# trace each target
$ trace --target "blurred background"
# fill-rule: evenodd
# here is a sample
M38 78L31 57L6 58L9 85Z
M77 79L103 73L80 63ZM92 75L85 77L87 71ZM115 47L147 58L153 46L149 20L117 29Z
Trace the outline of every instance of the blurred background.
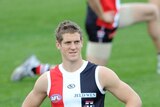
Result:
M0 107L20 107L25 97L29 93L38 77L32 78L26 78L19 82L13 82L9 79L15 67L19 66L23 61L31 55L34 54L44 63L57 64L61 62L61 57L55 46L54 35L54 31L59 22L67 19L77 22L83 30L85 42L83 43L86 44L87 39L85 31L84 26L86 11L86 0L0 0ZM143 102L143 107L159 107L160 103L159 99L160 97L160 75L157 74L156 71L157 58L155 49L151 40L147 32L147 28L145 23L141 23L125 28L119 29L114 40L113 44L113 48L111 57L107 66L115 71L119 76L123 80L133 87L138 93L141 97ZM110 107L124 107L124 105L117 100L109 93L106 97L106 104ZM42 105L42 107L50 106L50 102L47 98ZM139 0L120 0L123 2L139 2ZM84 59L85 57L85 51L86 45L85 44L82 52ZM140 2L147 2L147 0L140 0Z

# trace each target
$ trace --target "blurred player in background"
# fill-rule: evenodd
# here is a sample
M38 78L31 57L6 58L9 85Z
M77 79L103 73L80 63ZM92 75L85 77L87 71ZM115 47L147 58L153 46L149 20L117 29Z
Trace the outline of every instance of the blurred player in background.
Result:
M87 7L86 24L86 29L88 36L89 42L88 40L86 54L87 60L99 65L106 65L110 56L112 47L112 41L118 27L119 28L129 26L139 22L147 22L148 26L148 32L150 35L154 43L157 50L158 62L157 72L160 74L160 29L159 16L160 12L158 8L158 5L160 9L160 1L158 0L150 0L150 3L126 3L120 4L120 0L88 0ZM11 80L16 81L20 80L25 77L28 76L33 76L36 74L41 74L49 70L50 66L47 64L40 64L40 61L35 57L37 56L32 56L28 59L21 65L15 69L11 77Z
M88 60L97 64L102 65L106 65L110 56L112 47L112 41L115 34L117 28L127 27L136 23L143 22L147 22L148 28L148 32L151 37L156 48L158 57L160 52L160 17L160 13L158 9L158 6L153 4L158 4L156 3L122 3L121 5L119 0L88 0L87 16L86 21L86 29L88 36L89 40L87 44L87 51L86 55ZM156 1L156 2L160 3L160 0L150 0L150 2ZM158 67L156 72L160 73L160 67ZM160 63L160 59L158 58L158 63Z

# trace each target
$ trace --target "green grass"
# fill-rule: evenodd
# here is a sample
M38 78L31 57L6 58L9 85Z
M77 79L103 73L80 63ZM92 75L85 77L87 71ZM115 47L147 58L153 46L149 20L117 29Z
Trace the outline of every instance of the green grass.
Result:
M53 37L53 33L55 28L59 22L65 19L69 19L75 21L82 27L84 31L84 35L86 35L84 28L86 1L82 0L22 0L0 0L0 107L20 107L22 102L33 86L35 81L39 77L31 78L25 78L23 81L14 83L10 81L10 76L12 72L15 67L22 63L23 60L32 54L36 54L39 59L44 63L60 63L61 59L58 51L55 46L55 42ZM151 40L147 32L146 24L142 23L123 29L119 29L113 43L113 48L111 57L109 61L108 67L114 70L119 76L119 77L130 85L138 92L142 99L144 107L159 107L160 103L159 101L160 95L160 75L156 75L156 52ZM125 106L121 103L110 94L106 98L106 103L107 107L122 107ZM51 106L48 99L43 103L42 107ZM83 55L85 58L85 46L84 44ZM129 1L135 1L133 0L127 0ZM84 37L86 41L86 36L84 36ZM126 0L123 2L128 2Z

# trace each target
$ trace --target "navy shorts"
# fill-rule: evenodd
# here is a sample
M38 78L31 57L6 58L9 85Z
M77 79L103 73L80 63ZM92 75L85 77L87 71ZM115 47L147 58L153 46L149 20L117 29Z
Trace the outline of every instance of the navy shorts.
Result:
M111 29L107 29L103 27L99 26L92 24L94 25L91 24L87 24L86 22L85 26L87 34L89 41L94 42L101 42L105 43L112 42L113 38L113 36L114 36L117 29L118 28Z

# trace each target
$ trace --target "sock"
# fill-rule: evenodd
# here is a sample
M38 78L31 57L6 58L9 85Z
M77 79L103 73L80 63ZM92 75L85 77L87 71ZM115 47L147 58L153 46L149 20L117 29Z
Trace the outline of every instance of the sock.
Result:
M36 75L40 75L44 73L45 72L49 71L50 67L50 65L48 64L41 64L36 67L32 68L33 73Z

